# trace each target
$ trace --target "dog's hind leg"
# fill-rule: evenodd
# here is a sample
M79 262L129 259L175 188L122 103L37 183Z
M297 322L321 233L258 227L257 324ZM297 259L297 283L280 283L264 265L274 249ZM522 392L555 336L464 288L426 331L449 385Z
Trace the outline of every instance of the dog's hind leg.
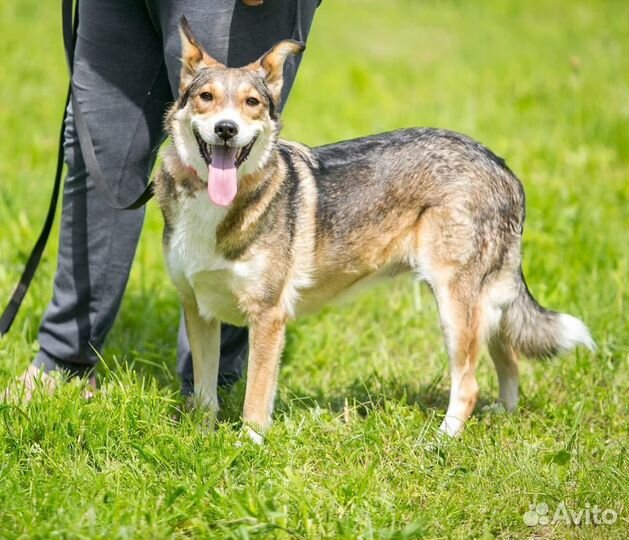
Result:
M194 405L205 409L212 417L208 419L212 422L219 407L217 393L217 384L220 349L220 323L217 319L206 320L200 316L196 302L184 302L184 313L186 328L190 344L192 356L194 377Z
M259 314L250 326L249 351L246 391L243 416L247 431L254 442L263 443L263 433L271 426L271 417L276 393L281 355L284 346L286 317L276 309L272 309Z
M450 360L451 378L450 398L446 415L440 427L441 432L451 436L457 436L462 432L465 422L471 415L478 399L478 386L475 374L481 339L480 319L481 315L481 307L473 287L466 287L464 282L452 279L447 285L434 287L438 305L442 327Z
M517 353L500 331L492 336L488 343L488 349L495 366L498 375L499 387L499 401L507 411L512 411L517 407L519 396L519 380L518 357Z

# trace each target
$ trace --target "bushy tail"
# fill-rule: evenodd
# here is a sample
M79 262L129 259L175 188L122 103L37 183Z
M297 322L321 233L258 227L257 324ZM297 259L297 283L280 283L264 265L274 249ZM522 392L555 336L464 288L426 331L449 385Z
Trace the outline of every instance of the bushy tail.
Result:
M502 320L502 326L505 336L514 348L528 357L543 358L554 356L560 353L570 351L578 345L582 345L593 351L596 347L588 329L582 321L570 315L551 311L544 308L536 301L528 289L522 273L520 273L517 296L511 305L505 310Z

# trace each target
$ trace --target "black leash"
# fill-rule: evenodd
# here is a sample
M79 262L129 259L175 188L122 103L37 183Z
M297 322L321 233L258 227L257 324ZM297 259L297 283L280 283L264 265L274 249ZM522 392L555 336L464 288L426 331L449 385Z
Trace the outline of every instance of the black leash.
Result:
M62 0L62 24L65 53L70 79L64 108L64 112L60 130L56 169L53 189L44 225L33 248L20 278L9 301L0 318L0 337L8 332L21 305L39 264L53 225L61 186L64 161L64 132L68 106L71 100L74 117L74 121L83 157L90 176L108 205L112 208L118 210L131 210L140 208L148 202L153 195L153 186L150 182L141 195L131 203L121 205L105 181L96 157L92 141L84 119L72 90L72 78L74 51L76 40L78 21L78 1L75 9L74 0Z

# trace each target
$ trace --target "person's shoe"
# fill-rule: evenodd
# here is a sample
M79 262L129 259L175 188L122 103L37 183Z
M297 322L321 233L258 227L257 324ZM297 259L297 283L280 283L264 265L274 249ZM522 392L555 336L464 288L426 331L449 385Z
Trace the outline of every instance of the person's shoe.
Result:
M17 401L24 403L30 402L36 392L39 391L49 395L53 394L57 387L59 382L59 378L48 373L32 364L17 378L12 387L5 390L0 400L4 402ZM91 399L94 395L96 388L96 380L95 376L90 376L87 380L88 384L82 395L86 399Z

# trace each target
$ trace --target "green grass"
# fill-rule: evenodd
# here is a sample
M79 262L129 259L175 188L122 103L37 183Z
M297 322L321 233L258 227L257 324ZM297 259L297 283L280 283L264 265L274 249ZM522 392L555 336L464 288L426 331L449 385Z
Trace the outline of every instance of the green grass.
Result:
M67 384L52 398L40 397L25 408L0 408L0 538L165 538L169 537L248 538L627 538L629 534L629 483L627 445L629 434L629 77L626 2L532 0L479 2L390 0L324 0L284 120L284 136L313 145L403 126L429 125L459 130L479 139L507 160L526 186L528 216L524 238L524 269L533 292L544 305L584 317L600 347L594 355L582 350L551 362L522 362L522 402L517 414L501 415L482 411L497 395L497 381L488 356L482 356L479 372L482 400L462 439L427 451L447 403L447 361L429 289L403 279L290 326L274 425L263 448L239 443L238 418L243 396L242 383L227 396L221 423L213 434L202 432L198 416L184 414L180 423L170 419L180 405L174 371L178 308L175 293L166 276L160 250L161 217L152 202L120 317L110 336L100 370L102 389L89 403L81 399L79 385ZM57 2L0 2L0 295L7 297L42 223L50 187L66 79ZM37 325L50 295L56 260L53 240L11 334L0 341L0 387L25 368L36 350ZM533 502L582 510L588 503L620 513L612 526L525 526L522 516Z

